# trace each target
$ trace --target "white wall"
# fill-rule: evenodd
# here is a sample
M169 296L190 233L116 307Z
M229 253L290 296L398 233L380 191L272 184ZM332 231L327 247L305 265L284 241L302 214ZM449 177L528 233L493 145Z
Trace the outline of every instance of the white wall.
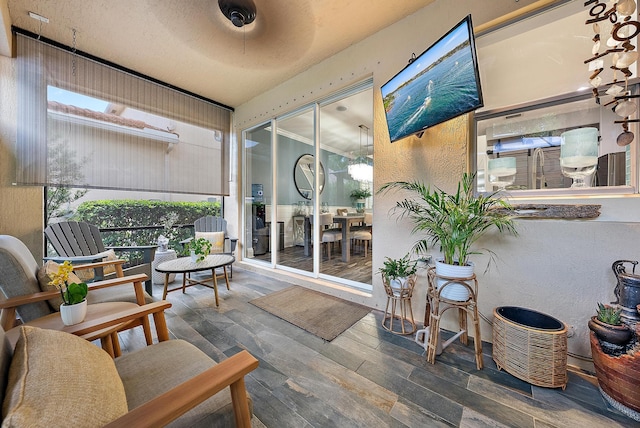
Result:
M468 164L467 117L456 119L431 129L420 139L412 137L390 145L379 87L403 67L413 52L420 53L469 12L476 26L530 3L531 1L507 2L503 0L486 0L481 2L470 0L438 0L422 10L315 66L285 83L237 108L235 115L236 132L303 105L372 75L374 80L374 190L390 180L415 179L452 191ZM498 240L488 238L481 242L498 254L497 264L487 273L483 272L487 257L475 257L480 286L479 307L482 313L491 318L494 307L504 305L523 306L549 314L574 327L576 333L569 340L569 352L581 355L589 355L587 320L595 313L596 303L613 301L614 276L610 268L615 259L640 259L638 243L640 238L640 197L610 197L591 199L558 199L546 202L561 203L602 203L601 216L596 220L579 221L559 220L517 220L520 237L502 237ZM416 239L410 235L412 225L389 217L388 212L398 197L390 194L374 196L373 263L374 272L381 265L385 256L397 257L406 253ZM373 294L351 293L342 287L324 282L295 278L295 282L384 310L386 299L379 276L373 275ZM420 325L424 315L426 279L423 272L413 299L414 316ZM491 342L491 327L482 320L482 338ZM589 364L570 358L570 363L591 368ZM450 320L444 326L453 330L454 325Z

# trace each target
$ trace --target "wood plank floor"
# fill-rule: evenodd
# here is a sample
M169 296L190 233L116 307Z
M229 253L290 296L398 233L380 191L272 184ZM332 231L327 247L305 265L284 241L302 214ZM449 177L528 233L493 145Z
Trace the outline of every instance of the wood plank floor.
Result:
M185 295L178 291L167 295L173 306L167 313L167 322L173 338L181 338L193 343L218 362L245 348L260 360L260 366L247 377L246 385L254 401L253 427L536 427L635 427L640 425L607 405L600 395L594 378L583 373L571 372L566 390L535 387L497 370L491 356L491 344L483 344L485 369L476 370L471 346L465 347L456 342L438 356L434 365L426 363L422 349L409 338L392 334L380 328L382 312L373 310L332 342L326 342L250 304L250 300L290 286L285 282L235 267L230 291L220 286L220 307L216 309L212 289L199 286L190 287ZM119 334L125 353L145 345L140 328ZM155 285L154 296L161 296L161 286Z
M371 248L368 249L366 257L364 254L364 247L360 245L355 247L349 262L343 262L341 258L341 250L339 246L335 246L331 253L331 258L329 259L326 251L322 251L322 258L320 264L320 273L367 284L372 284L372 257ZM282 249L278 253L278 264L308 272L313 272L313 257L304 255L304 248L300 246L293 246ZM271 261L271 253L270 252L254 257L257 260Z

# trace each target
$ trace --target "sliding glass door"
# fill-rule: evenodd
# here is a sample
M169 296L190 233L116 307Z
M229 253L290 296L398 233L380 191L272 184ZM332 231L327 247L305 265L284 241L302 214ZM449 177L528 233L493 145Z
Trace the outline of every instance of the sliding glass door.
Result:
M370 289L372 273L372 247L373 136L372 129L373 103L372 83L368 81L358 87L276 119L244 133L245 159L245 236L253 245L245 250L246 258L270 264L278 269L288 270L314 277L322 277L356 287Z
M244 233L243 258L248 259L254 259L269 263L270 239L270 230L267 223L273 205L272 176L272 136L270 124L265 124L251 130L245 131L243 140L244 146L244 184Z

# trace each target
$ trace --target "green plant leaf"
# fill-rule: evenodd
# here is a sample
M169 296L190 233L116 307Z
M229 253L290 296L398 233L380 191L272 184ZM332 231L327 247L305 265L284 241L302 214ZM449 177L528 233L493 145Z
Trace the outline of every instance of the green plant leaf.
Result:
M64 297L65 303L71 305L79 303L83 301L86 297L88 293L88 287L86 283L72 283L67 285L66 290L64 293Z

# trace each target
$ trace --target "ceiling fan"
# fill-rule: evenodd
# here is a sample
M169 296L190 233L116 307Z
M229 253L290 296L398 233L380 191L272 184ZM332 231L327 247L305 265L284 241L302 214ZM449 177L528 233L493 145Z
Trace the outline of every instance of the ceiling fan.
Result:
M256 9L252 0L218 0L219 7L222 12L233 24L235 26L239 28L251 23L255 20L256 14Z

